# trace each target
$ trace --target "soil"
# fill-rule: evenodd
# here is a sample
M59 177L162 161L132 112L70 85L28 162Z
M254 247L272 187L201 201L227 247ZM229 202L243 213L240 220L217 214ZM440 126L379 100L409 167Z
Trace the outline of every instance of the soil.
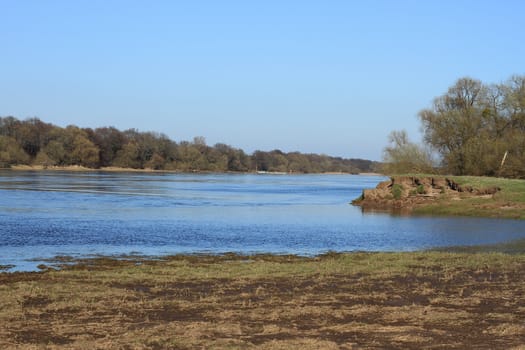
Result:
M89 278L61 277L61 272L0 274L0 296L11 290L13 294L21 284L32 287L19 296L14 307L6 298L0 326L0 349L26 348L147 349L239 348L284 349L292 348L319 349L525 349L525 264L497 269L493 267L450 269L415 264L406 274L380 275L364 273L342 273L264 278L199 278L158 282L145 280L129 283L98 269ZM56 289L61 297L54 296L51 291ZM99 290L84 295L90 289Z

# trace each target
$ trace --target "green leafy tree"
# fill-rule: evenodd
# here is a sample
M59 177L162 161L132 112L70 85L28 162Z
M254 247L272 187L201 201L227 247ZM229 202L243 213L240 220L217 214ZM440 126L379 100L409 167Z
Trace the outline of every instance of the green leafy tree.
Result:
M284 153L280 150L275 150L270 152L270 165L269 170L271 171L282 172L287 172L288 170L288 165L289 163L287 158Z
M258 151L249 156L241 149L237 149L225 144L219 143L212 147L208 146L204 137L200 136L194 138L192 142L183 141L179 144L169 139L166 135L154 132L140 132L135 129L120 131L113 127L94 128L81 128L71 125L64 128L45 123L36 118L21 121L13 117L0 117L0 136L6 136L0 149L4 162L43 165L81 165L89 167L114 166L136 168L146 168L188 171L250 171L255 170L309 172L344 171L348 172L361 171L370 171L375 163L360 159L345 159L314 154L302 154L298 152L286 153L276 150L270 152Z
M88 167L94 168L98 167L99 163L99 150L86 136L81 134L77 134L73 141L73 147L71 151L71 163L75 165L80 165Z
M104 167L111 166L117 156L117 154L123 147L127 142L126 136L120 131L113 127L104 127L95 129L89 139L99 148L100 152L99 156L100 160L100 165Z
M21 147L14 138L7 136L0 135L0 167L6 167L11 165L24 164L28 164L30 159L30 158Z
M468 149L467 145L472 139L477 137L484 126L484 106L482 98L484 93L484 87L480 81L469 78L461 78L444 95L435 99L431 109L422 110L419 114L423 129L426 142L433 146L441 155L447 170L455 174L462 175L467 173L466 163L467 157L472 157L475 148Z
M115 159L113 165L118 167L127 168L135 168L137 169L141 167L141 163L139 153L139 148L136 142L132 141L124 145L122 149L118 151Z
M164 169L165 165L165 160L162 156L157 153L154 153L151 158L147 161L145 167L151 169L155 170L159 170Z
M44 162L48 161L48 165L66 165L68 162L68 158L66 155L66 151L64 147L63 143L57 140L51 140L42 151L46 156ZM40 156L41 159L44 159L44 156ZM44 165L44 163L38 163Z
M307 173L312 172L312 167L309 158L305 155L298 152L293 152L288 154L289 163L289 167L290 171L297 173ZM322 164L325 165L327 164Z
M55 156L59 157L62 156L61 165L80 165L88 167L98 167L99 163L99 149L90 141L86 132L76 126L70 125L64 129L55 131L55 141L60 143L61 148L58 144L55 147L56 154L50 158L55 159ZM62 148L64 153L62 154Z
M423 110L419 114L423 129L426 143L438 152L441 157L445 171L460 175L468 174L475 175L525 177L525 147L523 135L525 131L525 76L513 76L506 82L502 84L484 85L480 81L469 78L460 79L443 95L435 99L432 108Z
M503 176L525 178L525 83L525 76L512 76L506 83L502 85L501 89L503 92L503 98L501 111L502 119L506 121L506 127L502 133L501 137L504 141L504 147L500 147L499 156L506 155L505 159L501 158L502 162L498 170L498 175Z

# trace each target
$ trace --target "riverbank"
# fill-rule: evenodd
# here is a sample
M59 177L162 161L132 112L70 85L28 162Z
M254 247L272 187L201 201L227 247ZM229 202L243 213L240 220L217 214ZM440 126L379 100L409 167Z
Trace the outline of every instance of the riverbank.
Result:
M64 166L53 166L31 165L14 165L6 170L21 171L60 171L83 172L127 172L150 173L180 173L179 171L163 170L157 170L149 168L141 169L132 168L112 167L90 168L78 165Z
M133 168L112 167L90 168L78 165L64 166L53 166L31 165L13 165L8 168L0 168L0 170L27 171L60 171L83 172L126 172L149 173L164 173L171 174L190 173L192 174L197 173L208 174L217 172L209 171L204 171L198 170L185 172L178 170L159 170L148 168L141 169ZM293 175L304 174L295 172L291 173L283 172L259 172L255 171L247 172L237 172L229 171L227 172L219 172L217 173L232 174L265 174L272 175L276 174L281 175ZM303 173L306 174L333 175L351 175L374 176L384 176L378 173L358 173L354 174L342 172L323 172L321 173Z
M412 253L368 253L328 254L314 258L290 256L178 256L155 261L138 259L124 260L98 259L81 261L60 271L0 274L0 297L2 301L0 316L0 348L44 348L167 349L215 348L220 349L347 349L380 348L407 349L434 348L460 349L469 348L494 348L517 349L525 345L525 303L522 297L525 292L525 254L416 252Z
M410 175L406 176L393 176L390 180L381 183L374 189L363 190L363 195L351 203L361 206L366 211L386 210L403 214L449 216L468 216L513 219L525 219L525 180L467 176L441 176Z

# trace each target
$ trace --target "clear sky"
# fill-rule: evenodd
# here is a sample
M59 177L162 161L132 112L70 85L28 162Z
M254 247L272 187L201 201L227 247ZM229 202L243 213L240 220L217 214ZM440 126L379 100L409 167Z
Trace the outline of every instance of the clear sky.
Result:
M246 0L196 1L0 0L0 116L35 117L62 126L73 124L83 127L115 126L120 129L136 128L142 131L159 131L178 141L204 136L210 145L223 142L251 153L255 149L312 152L339 156L380 160L390 130L406 129L413 140L420 139L417 111L429 107L434 97L441 95L460 77L470 76L488 83L500 83L514 74L525 74L525 1L447 1L416 1Z

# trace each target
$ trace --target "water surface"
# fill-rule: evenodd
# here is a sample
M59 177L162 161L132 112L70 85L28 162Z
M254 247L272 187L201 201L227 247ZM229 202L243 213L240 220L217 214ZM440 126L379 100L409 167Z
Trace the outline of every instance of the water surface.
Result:
M364 215L359 208L349 205L350 201L360 195L363 188L371 188L384 178L372 176L336 175L243 175L221 174L179 174L44 172L0 171L0 265L14 264L18 270L34 269L41 259L61 255L81 256L126 254L159 255L182 253L287 253L313 255L328 251L408 251L442 246L488 244L502 242L525 237L525 221L468 218L401 217L378 213Z

